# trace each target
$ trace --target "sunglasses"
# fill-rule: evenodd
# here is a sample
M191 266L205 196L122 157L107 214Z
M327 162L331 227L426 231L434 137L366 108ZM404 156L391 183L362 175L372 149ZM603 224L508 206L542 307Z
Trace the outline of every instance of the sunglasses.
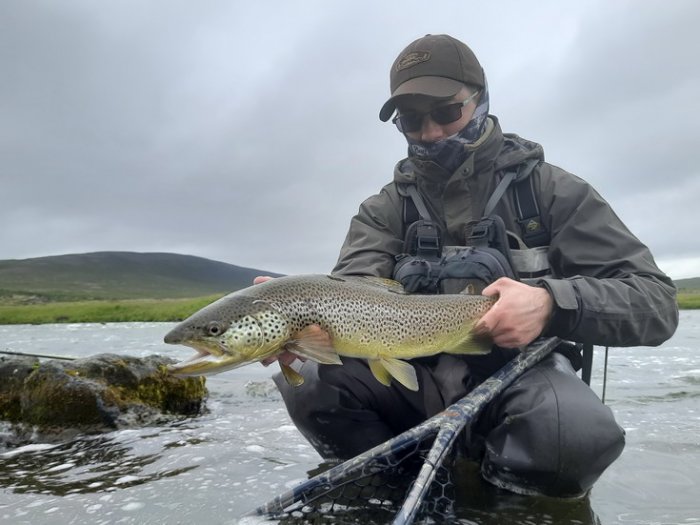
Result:
M401 133L410 133L418 131L422 128L424 119L428 114L433 122L439 125L446 125L454 122L462 118L462 108L471 102L481 92L477 91L462 102L455 103L437 107L425 113L407 113L395 116L392 121Z

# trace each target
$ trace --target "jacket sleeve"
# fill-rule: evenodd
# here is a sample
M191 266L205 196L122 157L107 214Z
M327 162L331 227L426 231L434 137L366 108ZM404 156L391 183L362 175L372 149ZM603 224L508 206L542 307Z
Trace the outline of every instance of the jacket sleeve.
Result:
M352 218L348 232L333 273L348 275L370 275L391 278L395 264L395 256L401 253L403 249L403 242L402 205L401 198L391 184L382 189L380 194L370 197L361 204L358 213Z
M631 233L604 199L586 182L555 167L544 165L540 173L541 195L548 196L550 202L543 202L551 233L549 260L554 277L539 280L538 284L546 287L553 296L555 308L546 333L579 342L605 346L618 346L659 345L673 335L678 323L678 310L675 285L657 266L648 248Z

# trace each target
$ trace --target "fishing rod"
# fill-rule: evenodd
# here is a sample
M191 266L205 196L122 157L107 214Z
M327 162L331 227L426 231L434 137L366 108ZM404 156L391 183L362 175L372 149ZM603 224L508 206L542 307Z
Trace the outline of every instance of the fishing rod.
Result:
M244 516L266 516L283 514L300 508L351 482L392 468L409 456L418 452L420 443L435 435L432 446L415 480L394 520L392 525L410 525L415 518L422 502L435 477L436 469L441 465L451 448L457 436L465 426L472 423L483 408L524 372L548 355L561 342L559 338L554 337L537 341L506 364L502 368L460 400L436 415L413 428L361 454L309 479L253 510Z
M72 361L78 359L74 357L52 355L46 354L28 353L18 352L6 350L4 351L0 351L0 354L7 355L23 357L32 357L49 359L66 360Z

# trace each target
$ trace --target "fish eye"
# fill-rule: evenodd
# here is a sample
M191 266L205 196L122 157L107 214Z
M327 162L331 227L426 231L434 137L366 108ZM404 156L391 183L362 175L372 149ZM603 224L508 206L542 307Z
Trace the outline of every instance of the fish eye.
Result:
M220 335L223 331L223 329L220 323L216 321L213 321L208 324L206 329L209 335L212 336L216 336Z

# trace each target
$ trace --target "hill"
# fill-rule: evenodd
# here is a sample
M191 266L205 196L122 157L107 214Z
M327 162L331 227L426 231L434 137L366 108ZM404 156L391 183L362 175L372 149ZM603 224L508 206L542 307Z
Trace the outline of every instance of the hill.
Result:
M675 284L679 291L682 292L700 291L700 277L696 277L694 278L682 279L674 281Z
M0 260L0 300L7 302L43 302L56 300L170 298L196 297L229 292L251 285L253 277L261 274L276 275L266 271L238 266L194 256L165 253L97 252L93 253L61 255L19 260Z

